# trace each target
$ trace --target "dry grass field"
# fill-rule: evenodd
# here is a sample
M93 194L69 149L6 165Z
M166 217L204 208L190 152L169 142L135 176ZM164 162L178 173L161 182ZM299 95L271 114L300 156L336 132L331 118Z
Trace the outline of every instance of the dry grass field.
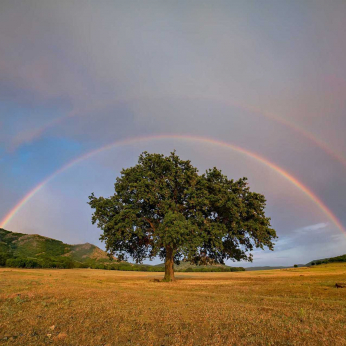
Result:
M173 345L346 345L346 289L334 288L336 282L346 282L346 264L332 264L306 268L253 272L221 273L178 273L176 283L153 282L153 278L161 278L164 273L124 272L84 269L64 270L50 270L0 269L0 344L11 345Z

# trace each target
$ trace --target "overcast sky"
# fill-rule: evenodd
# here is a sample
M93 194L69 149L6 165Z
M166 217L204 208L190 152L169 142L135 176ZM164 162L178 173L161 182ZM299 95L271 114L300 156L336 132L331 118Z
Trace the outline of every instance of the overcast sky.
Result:
M346 225L346 135L346 1L143 1L1 0L0 8L0 220L4 220L11 210L40 183L69 162L91 151L117 141L144 136L171 135L197 136L222 141L242 148L271 162L299 181L325 205L345 229ZM90 221L92 211L86 203L91 192L107 197L113 193L113 185L121 169L135 164L140 153L145 150L167 154L175 148L182 158L191 160L202 172L209 167L217 166L230 178L248 177L251 189L267 197L267 212L279 237L274 251L256 251L254 265L289 265L346 253L346 235L327 213L303 191L277 171L262 162L236 151L208 142L178 138L162 138L135 142L105 150L68 168L45 184L4 226L8 230L27 233L36 233L71 243L90 242L103 247L98 239L101 232Z

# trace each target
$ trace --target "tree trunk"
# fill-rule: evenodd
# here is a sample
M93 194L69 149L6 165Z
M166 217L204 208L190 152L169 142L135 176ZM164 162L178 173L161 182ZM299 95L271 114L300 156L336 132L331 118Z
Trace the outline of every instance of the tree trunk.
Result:
M171 247L167 247L166 250L165 269L165 275L163 281L168 282L174 281L174 265L173 254L173 250Z

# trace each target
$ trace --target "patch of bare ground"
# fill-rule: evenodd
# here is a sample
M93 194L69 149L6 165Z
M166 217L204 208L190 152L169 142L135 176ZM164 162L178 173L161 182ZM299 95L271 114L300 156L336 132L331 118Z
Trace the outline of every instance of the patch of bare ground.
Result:
M0 344L13 345L177 345L203 346L208 345L346 345L346 289L335 289L336 282L346 282L346 264L333 264L298 269L254 272L220 273L176 273L177 280L172 283L156 282L162 278L162 273L128 272L83 269L63 270L42 270L0 269Z

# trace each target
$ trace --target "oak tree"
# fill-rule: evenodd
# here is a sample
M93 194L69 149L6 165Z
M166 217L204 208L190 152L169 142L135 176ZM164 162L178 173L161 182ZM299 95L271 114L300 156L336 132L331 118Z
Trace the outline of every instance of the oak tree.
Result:
M115 256L120 260L125 260L130 256L139 264L145 259L152 259L158 256L165 261L165 272L164 281L174 281L174 263L178 263L182 260L197 264L223 264L226 259L252 261L251 251L255 248L268 248L273 251L273 241L276 237L276 231L270 227L270 218L265 216L266 198L261 194L250 191L246 177L235 181L229 179L216 168L210 169L203 174L199 173L189 160L181 160L174 151L168 156L144 152L139 157L138 164L131 168L123 169L115 184L115 193L108 198L89 196L89 204L94 210L92 220L103 232L100 239L105 242L108 253Z

